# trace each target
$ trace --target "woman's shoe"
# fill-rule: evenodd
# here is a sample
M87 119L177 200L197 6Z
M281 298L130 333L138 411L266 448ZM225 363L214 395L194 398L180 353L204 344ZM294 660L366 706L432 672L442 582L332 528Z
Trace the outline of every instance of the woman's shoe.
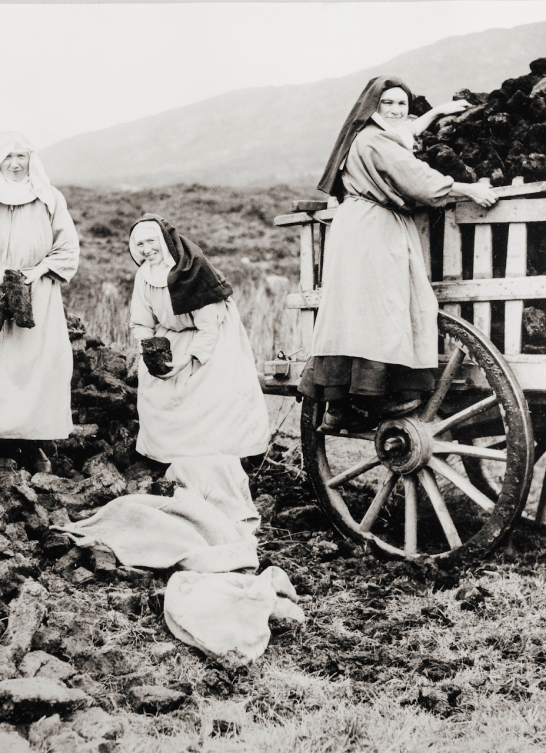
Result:
M45 473L50 474L52 471L52 465L50 461L41 448L37 448L33 453L30 463L32 471L35 473Z
M350 433L360 433L369 429L369 423L365 416L355 410L340 411L333 409L329 409L323 414L323 419L318 431L324 433L346 431Z
M329 407L324 414L323 419L318 431L324 433L335 433L343 431L350 433L361 433L372 430L383 420L406 415L414 411L422 404L422 400L418 398L401 402L394 399L374 398L372 402L364 408L368 416L355 409L349 409L341 410Z

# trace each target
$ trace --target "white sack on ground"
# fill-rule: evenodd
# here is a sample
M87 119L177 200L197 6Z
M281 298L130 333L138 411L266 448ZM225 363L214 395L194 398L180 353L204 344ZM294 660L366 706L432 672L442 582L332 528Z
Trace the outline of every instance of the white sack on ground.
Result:
M240 457L233 455L208 455L200 457L185 457L177 458L166 471L165 477L181 486L196 492L212 505L223 512L233 522L241 523L244 521L249 534L255 533L260 521L260 517L251 496L248 477L242 467Z
M178 488L172 498L150 495L130 495L118 498L110 502L88 519L53 528L69 534L78 546L84 547L102 544L111 548L122 564L162 569L177 565L182 568L202 572L222 572L246 568L256 569L258 565L256 537L248 533L247 524L230 520L217 506L208 502L195 491Z
M305 619L302 609L295 603L298 597L286 574L279 567L270 567L258 576L235 573L207 574L192 572L179 572L172 575L166 588L164 612L167 624L172 633L183 642L196 647L226 664L243 665L259 657L266 649L270 636L268 621L270 617L290 619L303 623Z

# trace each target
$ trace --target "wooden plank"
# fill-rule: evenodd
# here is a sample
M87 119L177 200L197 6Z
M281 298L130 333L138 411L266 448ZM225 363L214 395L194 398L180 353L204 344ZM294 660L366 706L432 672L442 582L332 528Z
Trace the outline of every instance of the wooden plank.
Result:
M291 202L291 213L300 212L313 212L321 210L326 209L328 205L328 200L296 200Z
M431 284L440 302L449 301L469 302L476 301L506 301L522 299L541 299L546 298L546 276L536 276L532 277L512 278L496 278L488 280L469 280L447 283L440 282Z
M319 226L318 260L318 265L316 271L316 278L315 283L319 288L322 284L322 282L324 263L324 258L325 250L329 235L330 227L321 223Z
M546 181L523 184L523 178L515 178L510 186L495 187L494 190L497 195L502 198L540 193L546 193ZM465 198L457 199L457 203L470 202L472 199Z
M506 278L525 277L527 272L527 227L525 223L510 223L508 231L507 257L505 274ZM524 300L506 301L505 308L505 337L504 350L505 354L520 354L522 346L522 322L524 306ZM513 185L518 186L523 185L523 178L514 178Z
M490 301L512 301L520 299L546 299L546 276L535 276L537 277L513 278L496 278L488 280L470 280L432 283L433 288L440 303ZM314 290L304 295L300 293L288 294L286 304L287 308L292 309L318 308L320 302L321 290Z
M419 235L428 278L431 279L431 266L430 243L430 222L428 209L416 211L414 218L417 229Z
M478 280L489 279L493 277L492 234L492 229L490 225L480 225L475 227L474 254L474 262L473 277ZM474 311L474 325L489 338L491 334L491 304L488 302L476 302L473 307Z
M405 493L405 537L404 550L406 556L414 556L418 554L417 537L418 516L417 507L417 484L416 479L413 474L403 476L403 481Z
M321 291L322 290L318 289L309 292L288 294L286 301L286 308L291 309L317 309L320 303Z
M312 214L300 212L300 213L282 215L278 216L274 219L274 224L277 226L289 226L307 224L320 220L331 221L335 215L337 207L330 208L318 211Z
M457 224L475 223L477 224L484 223L538 222L546 220L546 199L516 199L501 200L488 210L474 203L458 204L455 211Z
M445 213L444 238L443 253L443 279L449 281L459 280L462 279L462 247L460 231L456 223L456 208L453 206L446 208ZM459 316L461 315L461 308L459 303L448 303L444 308L449 313Z
M303 294L314 289L314 269L313 246L313 227L310 223L301 226L300 235L300 287ZM301 310L301 328L302 342L301 342L303 354L308 355L311 353L311 346L315 315L314 310Z
M293 202L292 207L300 204L299 209L293 209L293 214L280 215L275 218L274 224L278 226L290 226L314 221L314 218L309 216L308 212L313 211L318 219L329 221L333 218L337 207L323 208L318 210L303 208L309 205L319 204L327 207L328 201L318 201L309 201ZM546 181L522 185L499 187L494 189L497 194L502 197L529 195L536 193L546 192ZM462 216L466 216L467 208L481 209L468 199L461 199L455 204ZM528 220L520 218L516 220L505 220L523 222ZM546 215L544 211L541 218L546 222ZM480 220L469 220L462 222L480 222ZM488 222L493 221L497 222L502 220L488 220L482 220ZM504 204L514 202L498 202ZM485 212L492 210L481 210Z
M506 275L514 278L518 271L523 279L525 275L527 262L527 226L523 223L513 223L509 225L508 246L508 253ZM521 352L522 344L522 322L524 306L524 300L506 301L505 308L505 345L504 350L506 354L517 354ZM512 260L514 265L509 266Z
M443 253L443 279L446 281L460 280L462 277L462 252L460 232L455 219L456 209L452 207L445 210L444 244Z

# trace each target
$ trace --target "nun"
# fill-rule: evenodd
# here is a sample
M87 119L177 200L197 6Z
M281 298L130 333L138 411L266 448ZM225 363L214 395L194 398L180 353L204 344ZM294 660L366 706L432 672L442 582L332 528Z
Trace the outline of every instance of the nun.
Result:
M423 394L434 387L432 371L438 364L437 302L429 281L412 210L418 205L443 207L450 197L464 196L487 208L497 202L497 194L486 185L461 183L432 169L413 155L414 138L437 117L464 111L469 103L457 100L437 107L415 120L407 120L413 95L405 83L396 77L379 76L369 81L340 132L318 188L336 198L340 204L333 220L325 254L322 295L314 330L312 353L298 386L301 394L328 403L321 429L359 431L374 427L382 416L400 415L419 408Z
M32 144L22 133L4 131L0 136L0 278L4 277L6 270L19 270L31 292L33 327L21 327L11 318L6 318L0 331L0 456L16 458L32 472L51 472L51 465L41 445L41 441L67 438L73 427L71 413L70 388L73 363L61 292L61 284L69 282L77 270L79 255L78 236L63 196L50 182Z
M146 214L130 229L130 254L139 268L136 274L131 309L131 328L138 342L154 337L168 338L172 355L169 372L161 376L152 376L141 357L138 369L138 411L140 425L136 449L142 455L170 466L167 476L181 485L200 491L209 501L217 501L224 511L229 508L231 518L241 520L248 516L248 507L256 515L248 487L248 478L242 468L240 458L265 453L269 438L268 415L250 344L232 297L232 288L224 276L210 264L199 247L183 236L166 220L156 214Z

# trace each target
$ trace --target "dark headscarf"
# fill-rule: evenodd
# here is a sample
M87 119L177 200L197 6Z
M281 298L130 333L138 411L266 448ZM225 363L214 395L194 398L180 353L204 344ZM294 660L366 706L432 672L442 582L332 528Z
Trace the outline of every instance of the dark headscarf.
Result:
M397 77L380 76L370 80L352 109L339 134L322 177L317 188L341 200L343 195L340 166L347 155L356 136L366 125L373 113L377 111L382 93L386 90L396 87L403 89L408 94L408 103L411 108L412 93L405 83Z
M178 233L176 229L166 220L158 215L146 213L131 228L130 234L137 224L144 221L155 221L159 226L168 249L175 262L174 266L168 273L167 284L172 304L174 314L179 315L191 312L212 303L227 299L233 292L232 287L222 273L210 264L199 247L191 241Z

